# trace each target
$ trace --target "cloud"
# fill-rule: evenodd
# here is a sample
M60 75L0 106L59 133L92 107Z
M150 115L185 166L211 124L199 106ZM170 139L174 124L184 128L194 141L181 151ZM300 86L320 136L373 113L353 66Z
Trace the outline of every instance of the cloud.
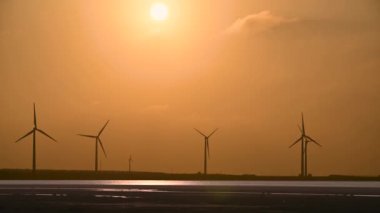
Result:
M278 26L295 22L298 20L295 18L289 18L276 15L272 14L271 12L266 10L255 14L251 14L242 18L237 19L235 22L224 31L224 34L230 35L245 34L256 34L264 32Z

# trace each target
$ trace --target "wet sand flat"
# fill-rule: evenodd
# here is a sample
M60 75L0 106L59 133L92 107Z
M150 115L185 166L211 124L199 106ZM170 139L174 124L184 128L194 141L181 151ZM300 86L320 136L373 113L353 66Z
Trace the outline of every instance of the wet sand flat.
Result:
M315 184L306 182L269 182L241 181L237 182L199 181L185 181L175 182L171 181L151 182L147 181L135 182L110 182L104 181L80 182L72 181L68 182L50 181L20 181L16 182L0 182L0 212L377 212L380 208L380 190L379 183L360 184L350 183L321 183Z

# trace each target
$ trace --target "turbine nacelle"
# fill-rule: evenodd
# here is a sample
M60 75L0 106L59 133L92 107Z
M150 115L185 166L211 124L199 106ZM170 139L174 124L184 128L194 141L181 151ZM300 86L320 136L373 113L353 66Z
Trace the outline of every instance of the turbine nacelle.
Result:
M193 129L196 131L203 136L204 136L205 139L207 139L211 137L218 129L217 127L213 132L212 132L208 135L206 135L199 130L195 128Z

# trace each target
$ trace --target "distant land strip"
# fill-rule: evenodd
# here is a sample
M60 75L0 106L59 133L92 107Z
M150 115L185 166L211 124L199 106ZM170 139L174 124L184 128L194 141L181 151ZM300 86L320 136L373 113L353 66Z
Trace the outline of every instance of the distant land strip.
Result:
M354 176L340 175L318 176L298 177L300 176L261 176L249 174L236 175L226 174L211 174L205 175L198 173L188 173L184 174L153 172L146 172L106 171L97 171L99 172L80 170L39 170L32 173L32 170L16 169L0 169L0 180L278 180L293 180L297 181L302 180L312 181L310 180L321 181L380 181L380 176Z

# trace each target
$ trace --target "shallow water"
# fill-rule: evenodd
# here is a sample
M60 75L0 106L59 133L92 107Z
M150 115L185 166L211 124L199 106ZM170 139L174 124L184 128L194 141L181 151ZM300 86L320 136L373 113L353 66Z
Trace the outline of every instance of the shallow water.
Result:
M302 212L371 212L380 209L380 182L376 181L192 181L118 180L7 180L0 182L0 212L126 212L179 212Z
M184 181L162 180L0 180L0 185L59 185L63 186L68 185L89 186L87 185L108 186L225 186L256 187L254 186L263 187L341 187L348 188L346 187L355 188L380 188L380 181Z

